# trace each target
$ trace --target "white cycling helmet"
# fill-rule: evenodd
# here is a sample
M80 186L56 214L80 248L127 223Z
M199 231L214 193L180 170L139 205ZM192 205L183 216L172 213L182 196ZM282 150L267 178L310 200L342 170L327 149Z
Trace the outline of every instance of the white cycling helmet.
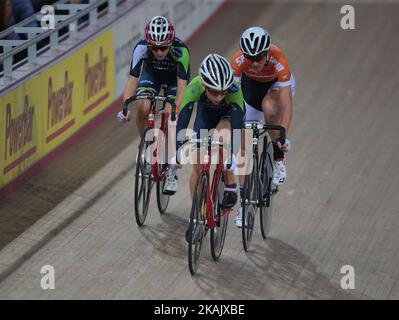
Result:
M145 39L148 44L156 46L167 46L173 43L175 34L174 27L172 23L166 18L161 16L154 16L145 27Z
M246 55L253 56L257 56L269 50L270 44L270 37L267 31L260 27L251 27L244 31L241 37L240 42L240 48L242 52Z
M233 71L231 67L229 62L224 58L218 54L212 53L205 57L201 63L199 70L199 73L205 86L219 91L224 91L228 89L233 83Z

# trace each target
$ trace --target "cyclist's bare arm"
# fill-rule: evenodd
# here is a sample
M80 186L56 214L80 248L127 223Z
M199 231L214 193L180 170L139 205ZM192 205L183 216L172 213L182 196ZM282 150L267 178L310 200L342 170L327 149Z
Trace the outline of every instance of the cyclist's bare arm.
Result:
M139 78L129 75L128 78L124 91L123 96L123 101L124 101L129 97L133 95L135 95L137 87L138 79Z
M184 91L187 85L187 80L182 80L184 79L177 78L177 91L176 96L175 103L177 107L178 108L179 108L184 94Z
M123 103L129 97L135 94L137 86L138 80L136 77L129 75L128 80L125 87L123 95ZM129 122L131 118L131 114L130 110L128 110L126 116L122 111L118 112L117 117L120 122L123 123Z

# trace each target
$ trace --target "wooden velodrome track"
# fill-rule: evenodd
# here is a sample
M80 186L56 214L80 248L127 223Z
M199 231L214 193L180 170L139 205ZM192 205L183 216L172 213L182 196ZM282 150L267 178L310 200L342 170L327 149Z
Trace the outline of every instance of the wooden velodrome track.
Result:
M137 133L133 123L121 127L113 116L29 181L0 201L0 299L302 299L399 299L399 89L399 36L399 4L356 4L356 30L343 31L340 27L340 5L313 2L275 3L238 1L230 3L197 37L190 47L192 55L192 74L196 73L200 60L211 50L229 57L238 46L239 34L250 25L262 25L268 28L274 42L286 53L297 82L291 138L294 147L288 156L288 179L275 202L270 238L263 242L257 225L251 252L245 253L242 248L240 231L230 221L224 250L220 262L214 263L210 256L208 238L198 275L191 277L187 266L187 249L184 237L190 205L187 179L190 168L185 168L180 179L180 191L170 203L168 213L160 218L154 200L144 228L138 228L133 217L133 186ZM41 290L42 265L52 265L55 269L55 290ZM355 290L343 290L340 285L343 265L352 265L355 271Z

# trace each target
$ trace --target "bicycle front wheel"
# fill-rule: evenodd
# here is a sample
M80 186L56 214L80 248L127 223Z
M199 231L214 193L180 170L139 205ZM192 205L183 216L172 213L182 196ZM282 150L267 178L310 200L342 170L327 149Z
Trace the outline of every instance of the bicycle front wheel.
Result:
M268 144L267 152L263 151L261 159L260 171L261 173L261 195L262 201L260 207L260 220L261 232L263 239L266 239L269 233L271 225L273 206L273 190L274 186L272 182L273 172L273 164L272 159L273 149L272 144L270 141Z
M153 183L151 175L151 168L150 164L146 162L145 158L145 154L148 144L145 140L145 133L140 142L139 149L137 157L135 179L134 197L135 205L135 216L137 224L141 227L144 223L148 212L149 207L151 191Z
M188 263L190 272L193 276L196 273L199 265L201 255L204 236L205 232L206 218L206 193L208 178L205 171L202 171L200 175L198 176L193 196L191 212L190 217L190 223L189 228L190 232L188 242Z
M216 198L214 202L214 218L216 223L215 227L211 229L210 236L211 252L212 258L216 261L220 258L223 248L227 230L228 222L228 218L229 210L222 210L222 203L224 188L224 184L222 180L222 176L220 173L220 177L218 183L218 189L216 194ZM216 174L214 174L214 180L212 186L216 186L215 185Z
M247 251L249 250L252 239L253 232L255 221L256 209L257 211L258 195L257 185L258 174L257 157L254 157L253 169L251 173L245 177L244 188L243 192L244 198L242 201L242 237L244 250Z

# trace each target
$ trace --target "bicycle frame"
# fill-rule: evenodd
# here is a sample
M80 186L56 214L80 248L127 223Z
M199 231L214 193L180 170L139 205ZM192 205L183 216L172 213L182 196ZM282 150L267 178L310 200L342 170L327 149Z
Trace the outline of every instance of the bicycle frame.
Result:
M267 152L267 147L268 139L267 132L270 130L275 130L280 132L280 136L279 141L283 144L285 141L285 128L281 126L275 125L264 125L260 123L248 123L244 125L244 129L253 129L253 137L252 141L253 149L253 155L257 157L257 163L259 163L259 139L263 137L263 152ZM269 200L271 194L268 194L266 199L263 199L263 194L261 189L262 187L260 181L260 176L257 177L258 181L257 199L258 199L256 204L258 208L259 207L264 205L268 205Z
M160 129L163 133L163 138L167 134L168 126L168 119L164 109L165 109L166 103L170 103L172 107L171 120L174 121L176 120L176 107L175 103L173 99L169 97L153 95L135 95L126 99L123 106L123 114L126 116L128 109L128 104L133 101L140 100L149 100L151 104L150 107L150 111L148 115L147 122L146 130L155 128L155 120L158 115L162 115ZM160 173L158 169L159 164L156 162L151 165L151 171L154 182L160 182L166 174L168 170L168 165L163 166ZM157 100L163 102L163 106L160 110L156 110L156 104ZM155 145L152 151L152 156L157 157L157 149ZM164 147L167 148L167 146Z
M211 186L209 183L210 171L210 165L211 153L212 145L217 145L223 148L224 144L222 142L216 141L212 141L211 137L207 137L207 150L203 158L202 170L206 173L208 183L206 187L206 226L211 229L215 228L216 224L214 217L214 206L219 189L219 185L220 177L222 173L222 163L217 163L214 173ZM193 139L189 142L204 143L203 139ZM222 217L229 214L230 210L224 209L222 212Z

